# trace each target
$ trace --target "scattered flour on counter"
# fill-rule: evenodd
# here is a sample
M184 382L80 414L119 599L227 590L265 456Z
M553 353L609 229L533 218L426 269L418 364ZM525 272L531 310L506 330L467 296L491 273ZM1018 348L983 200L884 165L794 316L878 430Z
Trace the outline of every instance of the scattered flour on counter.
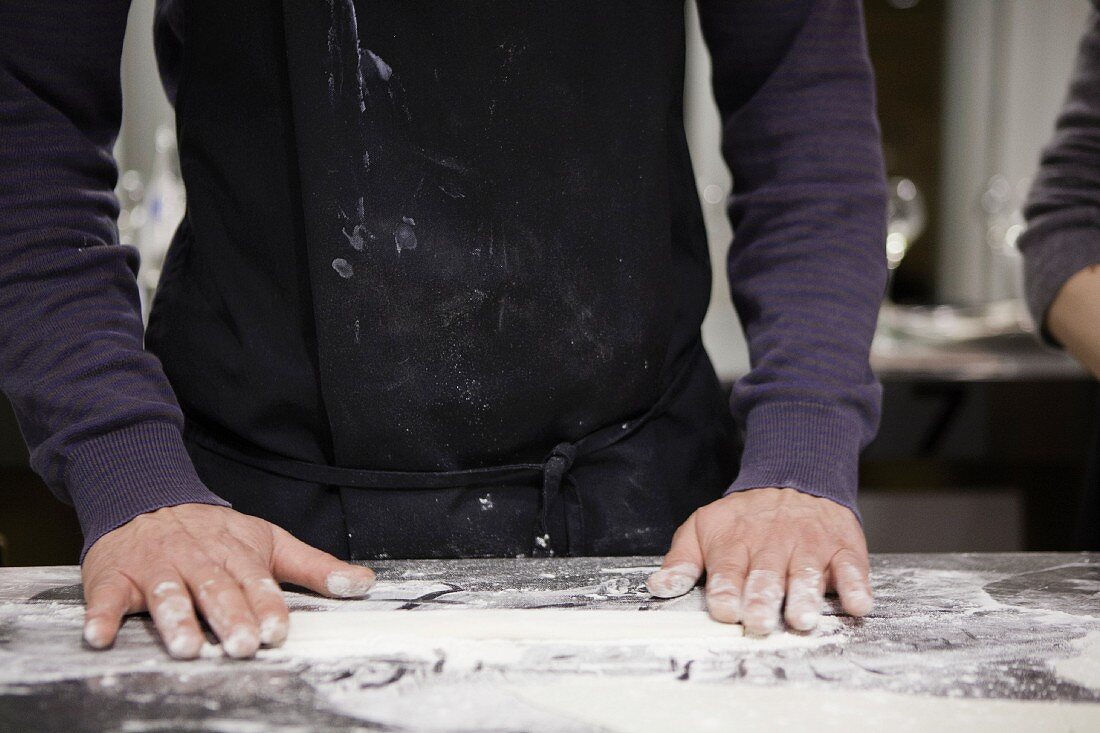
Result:
M1092 631L1080 641L1081 653L1076 656L1057 660L1053 663L1056 674L1063 679L1096 690L1100 690L1100 631Z
M659 570L661 566L655 565L649 566L627 567L602 568L599 572L606 574L648 574Z
M169 722L158 720L145 721L133 720L124 722L119 730L122 733L162 733L167 730L178 731L201 731L201 733L271 733L275 730L279 733L310 733L316 729L312 726L298 725L272 727L271 723L260 721L248 721L232 718L204 718L192 720L174 719Z
M1100 704L1074 704L950 698L869 691L782 686L773 687L734 683L723 684L680 682L665 678L634 678L591 675L563 677L530 685L509 685L506 690L533 707L609 731L627 733L642 730L658 733L686 731L754 733L781 730L811 730L815 733L854 733L860 731L963 733L1002 733L1007 730L1016 732L1069 733L1100 729Z

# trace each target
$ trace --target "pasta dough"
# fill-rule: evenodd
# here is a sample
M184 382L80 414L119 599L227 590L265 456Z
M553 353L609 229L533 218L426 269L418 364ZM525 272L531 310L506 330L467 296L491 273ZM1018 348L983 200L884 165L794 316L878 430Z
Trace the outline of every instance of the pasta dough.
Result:
M713 621L706 612L644 612L632 611L544 609L458 609L423 611L292 612L287 649L316 642L364 642L374 638L382 640L403 637L475 640L644 642L675 640L706 640L735 638L743 636L742 626Z

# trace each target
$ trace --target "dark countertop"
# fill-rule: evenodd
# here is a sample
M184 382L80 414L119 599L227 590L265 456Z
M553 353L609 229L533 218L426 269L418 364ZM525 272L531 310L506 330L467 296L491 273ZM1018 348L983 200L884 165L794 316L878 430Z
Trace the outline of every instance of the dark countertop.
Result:
M1065 352L1044 346L1031 333L970 340L958 343L939 343L912 338L887 338L880 334L871 353L871 365L877 377L884 382L909 381L965 382L1068 381L1086 381L1091 377L1082 366Z
M734 729L718 707L708 712L696 696L727 691L745 711L766 716L739 718L737 730L778 730L799 728L798 715L813 715L818 731L851 724L851 715L903 715L898 702L917 700L930 717L915 729L928 728L939 714L961 719L950 707L978 700L1029 701L1024 712L1041 711L1042 726L1034 727L1012 707L1016 730L1082 730L1082 719L1100 731L1100 554L1005 554L1001 555L886 555L873 558L877 609L863 622L837 615L835 600L822 628L810 635L783 633L762 639L735 639L715 645L698 642L476 642L436 639L398 649L374 650L350 642L346 653L298 648L262 651L258 659L243 662L226 659L212 645L202 659L183 663L168 660L145 617L130 618L113 650L95 653L80 646L82 603L77 567L0 569L0 730L113 731L198 730L241 732L265 730L598 731L635 729L641 696L659 689L661 716L691 703L677 714L685 726L711 722L717 731ZM653 557L377 562L381 582L369 599L337 601L288 592L294 610L431 612L441 608L544 608L688 611L703 608L699 589L683 599L656 601L641 586ZM547 690L568 690L579 683L608 711L622 705L621 716L595 723L576 709L577 699L546 704ZM774 696L778 691L800 712L776 717ZM656 713L650 730L664 730Z

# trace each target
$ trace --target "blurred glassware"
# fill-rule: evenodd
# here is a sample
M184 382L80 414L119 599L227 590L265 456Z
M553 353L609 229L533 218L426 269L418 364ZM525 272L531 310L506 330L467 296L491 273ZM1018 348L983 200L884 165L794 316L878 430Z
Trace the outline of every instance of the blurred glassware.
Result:
M995 302L969 306L942 305L926 306L903 306L891 305L880 312L877 335L889 339L945 345L1029 335L1035 330L1025 305L1020 300L1004 300Z
M156 153L153 166L143 200L143 218L134 229L134 243L142 257L138 280L142 292L143 312L147 315L160 277L166 254L175 232L185 212L186 200L183 182L180 175L175 132L168 125L157 128L155 139Z
M1017 244L1019 238L1026 228L1023 210L1030 184L1029 178L1021 178L1013 183L1006 175L996 174L991 177L979 201L983 219L985 244L991 252L986 284L987 298L992 301L1004 299L1022 299L1024 294L1022 259Z
M1019 253L1016 244L1025 227L1025 223L1022 210L1030 183L1028 178L1017 180L1015 188L1005 176L998 174L991 177L985 191L981 197L980 204L986 219L986 243L995 254L1012 256Z
M888 222L887 228L886 249L889 277L886 298L890 299L894 272L901 263L911 245L921 236L927 224L927 211L924 198L912 180L902 177L890 177L889 183Z
M145 189L140 173L134 170L128 170L121 175L116 189L120 207L118 222L120 244L126 245L135 245L137 233L144 225L145 220L144 197Z

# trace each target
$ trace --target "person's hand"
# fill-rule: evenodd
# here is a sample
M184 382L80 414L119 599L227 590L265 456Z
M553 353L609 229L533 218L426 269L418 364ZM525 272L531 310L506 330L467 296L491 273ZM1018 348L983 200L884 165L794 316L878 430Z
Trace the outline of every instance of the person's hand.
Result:
M647 579L647 588L658 598L672 598L688 593L706 571L705 595L708 611L715 620L732 623L741 622L750 634L767 634L777 628L785 597L784 619L791 628L805 632L815 627L819 620L826 588L837 590L844 610L855 617L869 614L873 604L866 545L861 526L852 511L834 502L790 489L763 488L733 493L697 510L676 532L661 568Z
M178 659L196 658L204 641L195 609L204 617L230 657L252 657L260 645L279 645L288 632L288 611L276 581L292 583L332 597L362 597L375 582L372 570L351 565L301 542L282 529L263 520L216 505L186 504L143 514L96 540L84 559L82 574L86 604L84 640L96 650L111 646L125 615L148 610L169 653Z

